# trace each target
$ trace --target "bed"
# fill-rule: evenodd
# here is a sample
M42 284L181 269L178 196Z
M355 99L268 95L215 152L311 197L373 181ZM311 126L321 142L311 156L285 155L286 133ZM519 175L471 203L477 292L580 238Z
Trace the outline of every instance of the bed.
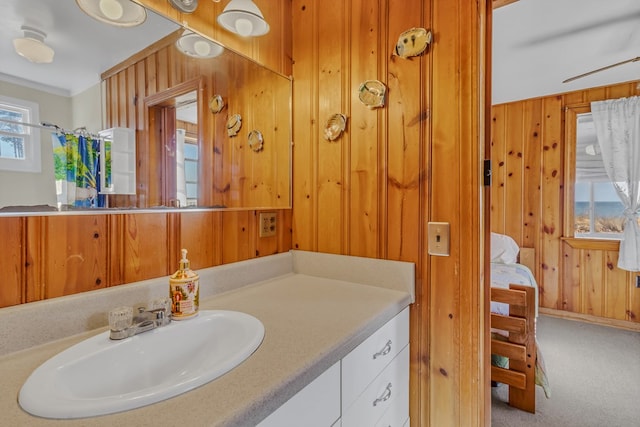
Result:
M538 290L536 281L531 271L526 265L518 263L518 254L523 259L532 259L533 249L520 249L510 237L492 233L491 292L491 351L492 355L491 378L492 384L503 384L508 387L509 405L535 414L535 388L536 384L542 387L546 397L550 397L550 391L541 354L536 339L536 322L538 306Z

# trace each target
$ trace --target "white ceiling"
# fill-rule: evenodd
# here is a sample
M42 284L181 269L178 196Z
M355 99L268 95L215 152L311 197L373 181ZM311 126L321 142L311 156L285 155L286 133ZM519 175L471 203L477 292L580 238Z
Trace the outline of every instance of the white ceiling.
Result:
M622 61L640 56L640 0L521 0L494 10L493 27L492 103L496 104L640 79L640 61L623 65L568 83L561 83L567 78Z
M640 0L520 0L514 3L494 10L493 25L493 86L492 100L494 104L640 79L640 61L623 65L570 83L561 83L567 78L620 61L640 56ZM100 74L165 35L179 28L176 24L151 12L143 26L131 28L117 28L97 21L85 15L76 5L75 0L1 0L0 8L0 80L26 79L51 86L48 90L66 95L76 94L98 82ZM24 24L32 25L47 33L46 42L56 50L53 63L36 65L17 55L13 50L12 39L21 35L20 26Z
M74 95L99 82L101 73L124 60L160 38L178 29L178 25L152 12L147 11L147 19L143 25L130 28L119 28L98 21L84 14L77 6L75 0L1 0L0 5L0 74L0 79L24 85L24 80L39 83L29 85L67 96ZM55 50L54 61L49 64L33 64L15 53L12 42L14 38L23 36L20 26L27 24L47 33L45 42Z

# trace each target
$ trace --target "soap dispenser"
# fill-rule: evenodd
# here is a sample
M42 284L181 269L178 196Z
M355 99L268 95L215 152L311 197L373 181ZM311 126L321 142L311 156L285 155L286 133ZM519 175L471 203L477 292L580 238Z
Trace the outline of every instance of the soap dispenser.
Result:
M190 318L197 315L199 307L199 275L190 269L190 263L187 257L187 249L181 249L182 257L179 262L179 268L174 274L170 276L170 291L172 318L174 320L180 320Z

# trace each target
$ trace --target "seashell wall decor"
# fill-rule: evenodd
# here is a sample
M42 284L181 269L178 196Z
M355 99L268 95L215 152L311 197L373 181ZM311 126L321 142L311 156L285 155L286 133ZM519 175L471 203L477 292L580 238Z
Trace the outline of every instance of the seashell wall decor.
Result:
M258 152L262 150L264 146L264 141L262 133L258 130L253 130L249 133L248 138L248 142L249 146L254 152Z
M370 108L384 107L385 102L386 86L381 82L377 80L367 80L361 84L358 90L359 96L359 100L365 105Z
M209 102L209 108L212 113L216 114L220 112L224 109L225 105L224 99L223 99L221 95L216 95L212 96Z
M324 131L324 138L328 141L333 141L337 139L342 133L346 128L347 117L343 114L338 113L331 116L327 122Z
M227 127L228 136L233 137L237 135L242 126L242 119L240 115L241 114L234 114L228 119L226 127Z
M422 28L412 28L400 34L395 49L396 55L403 58L407 58L420 55L423 51L424 52L432 40L432 32Z

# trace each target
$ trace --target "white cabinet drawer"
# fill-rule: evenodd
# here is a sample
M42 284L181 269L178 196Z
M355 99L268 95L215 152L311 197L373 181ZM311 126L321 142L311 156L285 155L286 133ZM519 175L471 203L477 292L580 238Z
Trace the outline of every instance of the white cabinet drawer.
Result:
M340 405L340 362L339 361L309 384L261 422L257 427L297 427L301 426L312 427L323 427L332 426L339 419L341 410Z
M391 426L401 426L409 416L408 398L409 386L409 346L407 345L383 371L362 393L356 401L347 409L343 407L342 422L342 427L351 427L374 426L385 415L390 411L389 418L392 422Z
M408 307L388 322L342 359L342 405L343 411L348 408L371 382L409 342L409 309Z

